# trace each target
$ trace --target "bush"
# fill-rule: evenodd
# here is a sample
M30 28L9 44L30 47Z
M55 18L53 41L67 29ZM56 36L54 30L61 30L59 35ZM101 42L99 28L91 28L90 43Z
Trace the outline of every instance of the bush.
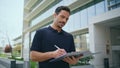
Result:
M30 61L30 68L37 68L38 64L37 66L37 62Z
M0 52L0 57L3 57L4 58L8 56L5 54L1 54Z
M94 58L92 57L94 56L87 56L89 57L82 58L79 60L77 64L71 66L75 66L86 65L90 65L89 61Z

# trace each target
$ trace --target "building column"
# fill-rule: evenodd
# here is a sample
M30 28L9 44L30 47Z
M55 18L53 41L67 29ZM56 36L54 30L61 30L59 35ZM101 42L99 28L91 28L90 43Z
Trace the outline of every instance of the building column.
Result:
M111 49L110 44L110 31L109 27L103 26L105 25L97 24L92 23L91 25L90 23L89 29L90 39L89 37L90 41L90 51L94 52L92 53L96 52L100 52L100 54L98 54L94 55L94 58L93 63L95 67L96 68L104 68L104 59L107 58L111 58L111 53L110 55L111 51L110 53ZM109 49L108 51L107 49L108 47ZM107 54L108 52L109 51L109 54ZM110 59L109 61L111 61Z
M30 59L29 61L30 57L29 55L30 51L29 48L30 50L29 41L29 37L30 33L28 31L24 36L24 41L23 45L24 45L23 49L23 53L24 63L24 68L30 68L30 61L29 63Z
M22 39L23 43L23 52L24 64L24 68L30 68L30 55L29 57L30 51L30 32L28 31L29 27L29 21L25 21L24 19L23 27L24 31L23 29L23 41Z

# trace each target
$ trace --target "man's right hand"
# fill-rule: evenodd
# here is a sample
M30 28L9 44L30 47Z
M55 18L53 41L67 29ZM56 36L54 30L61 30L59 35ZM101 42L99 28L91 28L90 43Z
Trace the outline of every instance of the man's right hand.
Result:
M53 52L53 58L57 58L58 57L66 54L66 51L63 49L58 49L54 51Z

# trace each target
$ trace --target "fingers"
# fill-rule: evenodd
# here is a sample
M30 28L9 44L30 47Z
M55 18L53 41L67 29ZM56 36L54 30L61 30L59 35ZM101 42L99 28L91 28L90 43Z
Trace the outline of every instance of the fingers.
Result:
M76 61L77 59L75 57L71 56L72 57L66 57L65 60L68 61L73 62L71 61Z
M78 57L75 59L79 60L82 56Z
M66 51L63 49L58 49L54 51L54 58L57 58L58 57L66 54Z
M58 53L62 54L66 54L66 51L63 49L57 49Z
M79 61L80 57L76 58L74 56L68 57L67 57L62 60L70 64L75 64Z
M68 57L67 57L64 59L63 60L69 63L70 62L72 62L72 58Z

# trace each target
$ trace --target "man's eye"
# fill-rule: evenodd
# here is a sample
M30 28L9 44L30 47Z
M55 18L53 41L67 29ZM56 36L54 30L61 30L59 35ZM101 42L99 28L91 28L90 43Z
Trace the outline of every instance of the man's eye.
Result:
M60 16L63 18L64 18L64 16Z

